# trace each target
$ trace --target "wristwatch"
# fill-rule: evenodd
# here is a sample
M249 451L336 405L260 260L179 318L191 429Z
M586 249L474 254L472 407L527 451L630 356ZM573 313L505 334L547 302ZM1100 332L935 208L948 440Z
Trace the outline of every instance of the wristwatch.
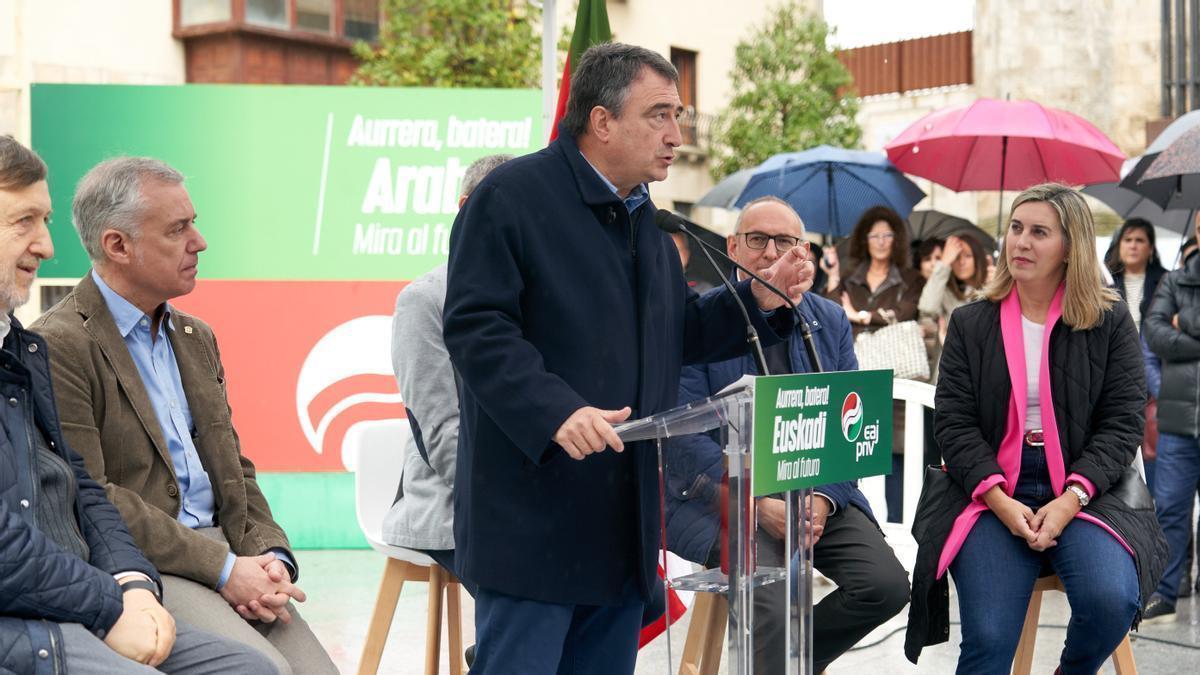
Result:
M1090 497L1087 492L1078 483L1071 483L1066 486L1066 489L1069 490L1075 494L1079 501L1080 507L1086 507L1090 502Z
M148 580L137 578L121 582L122 593L127 592L131 590L138 589L150 591L161 604L162 598L157 584Z
M871 315L867 310L860 310L857 314L857 318L859 322L863 323L864 325L869 324Z

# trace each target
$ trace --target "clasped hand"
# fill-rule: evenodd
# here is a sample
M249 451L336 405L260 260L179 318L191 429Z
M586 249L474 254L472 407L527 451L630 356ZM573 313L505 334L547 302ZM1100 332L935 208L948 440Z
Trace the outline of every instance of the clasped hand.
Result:
M150 591L142 589L133 589L123 593L123 610L117 621L108 631L103 641L115 652L138 663L154 667L158 666L167 659L175 643L176 631L174 619L161 605Z
M786 534L786 503L780 499L768 497L757 499L757 517L758 525L771 536L777 539L783 539ZM805 539L805 545L815 546L822 535L832 506L828 499L822 495L814 495L811 501L806 501L804 510L800 517L812 522L812 539L811 544Z
M269 552L258 556L237 556L229 578L219 593L247 621L256 620L271 623L277 619L290 624L291 618L287 605L290 600L301 602L306 601L306 594L297 586L291 583L287 567Z
M1024 539L1031 549L1038 551L1044 551L1056 545L1057 539L1064 529L1081 509L1078 498L1069 490L1041 507L1036 511L1009 496L998 486L993 486L984 496L984 500L990 509L1010 531L1013 535Z

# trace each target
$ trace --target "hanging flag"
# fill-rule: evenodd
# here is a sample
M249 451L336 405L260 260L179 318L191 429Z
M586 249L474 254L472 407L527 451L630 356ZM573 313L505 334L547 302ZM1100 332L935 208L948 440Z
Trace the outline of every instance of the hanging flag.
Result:
M641 629L639 636L639 650L666 630L666 620L668 616L672 625L688 610L684 599L672 588L667 593L667 602L668 610L654 621ZM660 551L660 561L657 569L660 578L669 577L673 578L685 575L692 571L692 565L686 561L672 553L667 552L666 561L667 571L664 570Z
M570 82L572 70L587 49L593 45L611 41L611 36L605 0L579 0L574 30L560 86L553 122L551 126L550 142L556 138L559 123L565 115L570 86Z

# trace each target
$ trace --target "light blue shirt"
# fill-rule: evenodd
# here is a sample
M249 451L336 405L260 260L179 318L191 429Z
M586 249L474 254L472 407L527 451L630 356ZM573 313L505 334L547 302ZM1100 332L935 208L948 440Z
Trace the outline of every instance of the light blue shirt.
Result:
M627 210L628 214L632 217L635 211L644 204L649 201L648 187L644 183L637 186L622 200ZM586 155L580 153L596 174L611 191L619 197L619 193L617 187L600 171L587 159Z
M170 455L180 492L181 506L178 520L187 527L194 529L214 526L216 505L211 481L199 458L193 439L193 422L167 329L174 330L169 305L164 305L163 319L153 340L151 334L152 319L108 286L93 269L92 275L138 370ZM237 556L231 551L227 555L217 586L218 590L225 585ZM295 565L281 549L271 550L293 570Z

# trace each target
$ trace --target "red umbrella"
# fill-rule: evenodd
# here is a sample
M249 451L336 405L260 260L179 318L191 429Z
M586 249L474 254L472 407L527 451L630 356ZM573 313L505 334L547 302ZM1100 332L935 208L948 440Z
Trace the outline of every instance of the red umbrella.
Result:
M1046 107L1029 100L1005 101L994 99L980 99L970 104L946 108L930 113L907 128L885 147L888 157L902 172L926 178L956 191L973 190L1019 190L1041 182L1054 181L1075 185L1117 181L1125 155L1094 125L1073 113Z

